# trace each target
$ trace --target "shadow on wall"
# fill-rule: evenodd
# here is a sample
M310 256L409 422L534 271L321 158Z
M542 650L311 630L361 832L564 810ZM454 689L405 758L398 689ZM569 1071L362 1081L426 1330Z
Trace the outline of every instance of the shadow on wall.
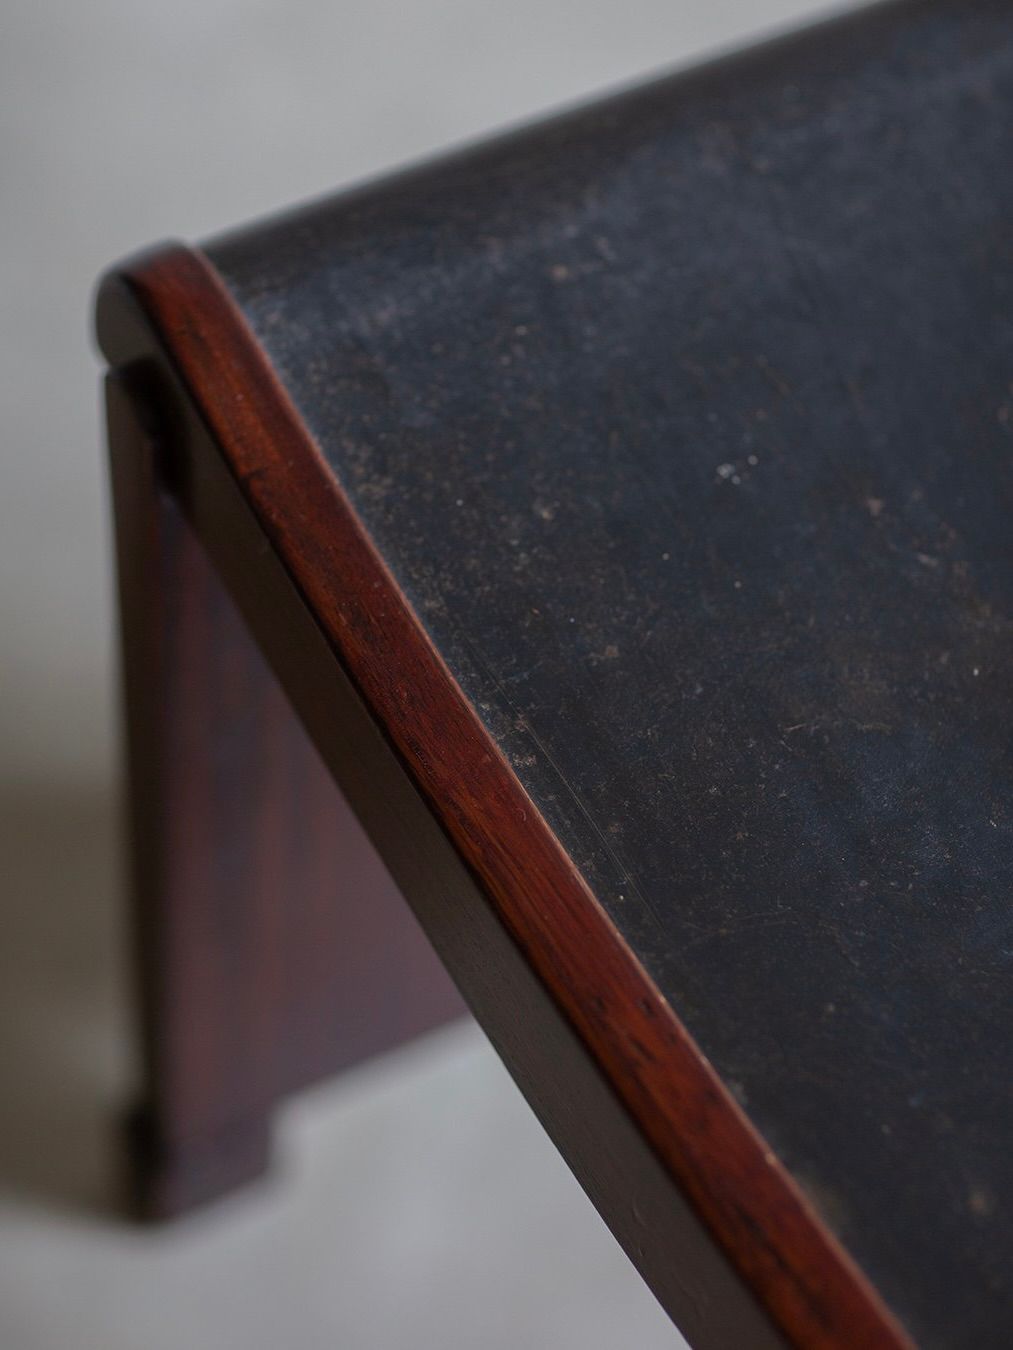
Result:
M111 791L98 785L85 786L0 784L0 853L5 861L0 903L0 1074L5 1093L0 1118L0 1191L5 1197L55 1208L107 1214L120 1203L120 1168L114 1111L125 1099L130 1070L129 1040L123 1017L126 967L118 858L118 808Z

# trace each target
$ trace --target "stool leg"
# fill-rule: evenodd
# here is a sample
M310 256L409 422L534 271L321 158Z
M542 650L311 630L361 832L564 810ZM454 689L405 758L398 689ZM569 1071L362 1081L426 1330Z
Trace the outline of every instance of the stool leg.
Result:
M258 1174L268 1164L270 1108L282 1094L455 1016L462 1006L434 954L328 775L169 490L161 446L142 420L144 406L115 372L107 382L107 407L117 543L128 754L133 904L142 1034L143 1086L129 1135L139 1209L151 1218L173 1216Z

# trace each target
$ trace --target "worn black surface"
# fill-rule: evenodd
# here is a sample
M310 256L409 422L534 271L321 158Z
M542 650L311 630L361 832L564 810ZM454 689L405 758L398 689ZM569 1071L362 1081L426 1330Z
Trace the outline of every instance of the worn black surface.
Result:
M483 149L238 235L209 249L405 590L536 800L676 1009L763 1131L912 1331L929 1346L1013 1345L1013 846L1010 805L1013 387L1013 4L957 1L890 7L616 99Z

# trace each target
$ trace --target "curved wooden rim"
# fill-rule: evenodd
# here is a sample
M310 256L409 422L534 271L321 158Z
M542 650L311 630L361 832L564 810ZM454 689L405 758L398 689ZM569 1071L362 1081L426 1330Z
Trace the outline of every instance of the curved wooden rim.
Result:
M856 1265L821 1221L739 1107L608 917L480 721L376 549L222 280L202 253L175 244L135 262L109 279L129 286L284 565L418 788L530 964L603 1071L653 1149L710 1229L744 1281L793 1343L810 1348L908 1347L911 1343Z

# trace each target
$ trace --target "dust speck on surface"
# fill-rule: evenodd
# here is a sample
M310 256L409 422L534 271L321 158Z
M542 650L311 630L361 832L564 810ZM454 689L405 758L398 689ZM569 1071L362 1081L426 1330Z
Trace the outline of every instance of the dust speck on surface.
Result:
M980 1185L973 1185L970 1190L967 1199L967 1206L970 1212L978 1217L986 1217L992 1213L995 1207L995 1202L993 1197L987 1189Z
M802 1174L797 1179L808 1198L820 1214L839 1230L847 1226L848 1210L846 1199L839 1189L810 1175Z

